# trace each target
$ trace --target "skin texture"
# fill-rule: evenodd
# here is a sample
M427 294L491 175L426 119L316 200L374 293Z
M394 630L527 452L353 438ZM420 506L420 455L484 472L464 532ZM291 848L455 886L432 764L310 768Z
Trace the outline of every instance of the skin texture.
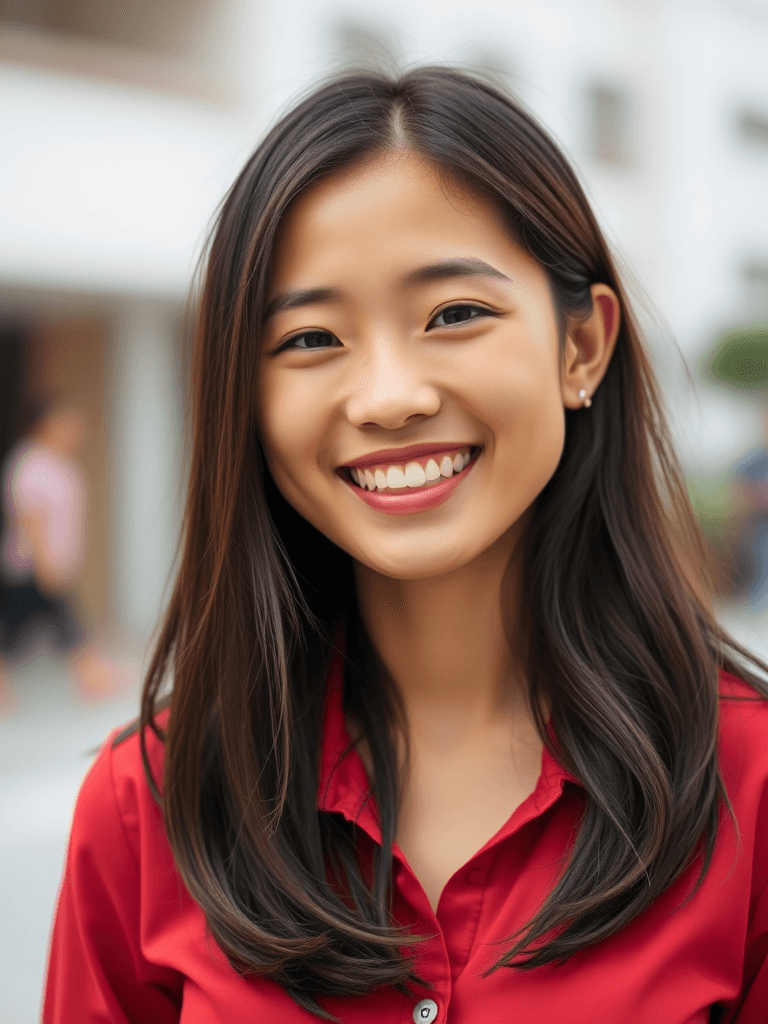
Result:
M284 496L301 514L353 558L361 612L369 634L400 691L408 719L410 754L397 839L435 908L447 879L502 826L534 787L540 770L541 742L531 722L517 642L504 631L500 597L505 569L512 617L521 599L519 557L534 502L557 466L564 445L564 408L581 408L580 388L592 397L609 363L619 326L619 303L609 286L593 285L594 313L569 327L562 352L546 273L513 240L491 202L447 182L421 157L397 150L311 187L289 209L273 258L272 305L283 305L265 320L254 411L269 469ZM336 470L355 459L382 449L436 441L479 446L482 452L468 475L440 506L410 515L390 515L367 506ZM414 279L414 271L450 260L481 261L496 271ZM332 293L298 296L305 289Z

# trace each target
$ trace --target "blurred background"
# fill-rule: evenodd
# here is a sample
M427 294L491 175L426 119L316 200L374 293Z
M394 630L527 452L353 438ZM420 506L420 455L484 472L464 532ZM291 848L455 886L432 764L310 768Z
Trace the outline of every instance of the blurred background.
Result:
M0 455L3 463L5 572L13 592L29 595L29 558L13 568L14 524L32 529L41 508L56 508L61 523L57 598L42 608L20 654L3 656L0 728L0 1024L26 1024L37 1019L47 943L74 796L94 750L110 728L133 717L141 672L173 563L186 466L189 346L188 296L195 262L217 205L257 140L295 94L332 69L374 63L450 62L482 71L516 94L549 128L571 156L624 270L662 382L694 504L704 527L722 620L762 655L768 650L768 0L473 0L472 4L443 0L161 0L0 0ZM78 421L74 435L51 425L51 409ZM40 493L40 458L59 491ZM75 508L87 508L83 537L72 528Z

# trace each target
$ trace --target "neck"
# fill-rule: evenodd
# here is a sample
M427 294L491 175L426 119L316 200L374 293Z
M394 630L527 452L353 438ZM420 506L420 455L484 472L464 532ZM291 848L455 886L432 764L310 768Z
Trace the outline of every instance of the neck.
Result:
M394 681L403 702L411 728L418 729L420 721L426 729L438 714L442 729L452 719L457 730L466 730L521 713L527 707L520 654L515 643L516 629L505 628L505 615L516 624L520 602L520 558L514 554L514 539L507 535L469 564L450 574L415 580L391 579L357 563L355 569L359 604L363 623L378 653Z

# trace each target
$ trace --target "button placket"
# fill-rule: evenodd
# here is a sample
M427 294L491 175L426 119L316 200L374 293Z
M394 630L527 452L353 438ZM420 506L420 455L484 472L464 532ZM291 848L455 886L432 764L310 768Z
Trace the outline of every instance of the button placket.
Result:
M412 1017L415 1024L432 1024L437 1019L438 1013L438 1007L436 1002L428 997L418 1002L414 1007Z

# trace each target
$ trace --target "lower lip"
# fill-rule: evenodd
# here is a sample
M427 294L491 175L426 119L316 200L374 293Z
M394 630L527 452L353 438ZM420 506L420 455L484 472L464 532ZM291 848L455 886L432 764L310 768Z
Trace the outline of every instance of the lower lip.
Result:
M396 515L406 515L431 510L438 506L447 499L470 472L479 457L478 453L462 471L430 487L419 489L401 488L395 493L380 492L364 490L342 475L342 478L361 500L375 510Z

